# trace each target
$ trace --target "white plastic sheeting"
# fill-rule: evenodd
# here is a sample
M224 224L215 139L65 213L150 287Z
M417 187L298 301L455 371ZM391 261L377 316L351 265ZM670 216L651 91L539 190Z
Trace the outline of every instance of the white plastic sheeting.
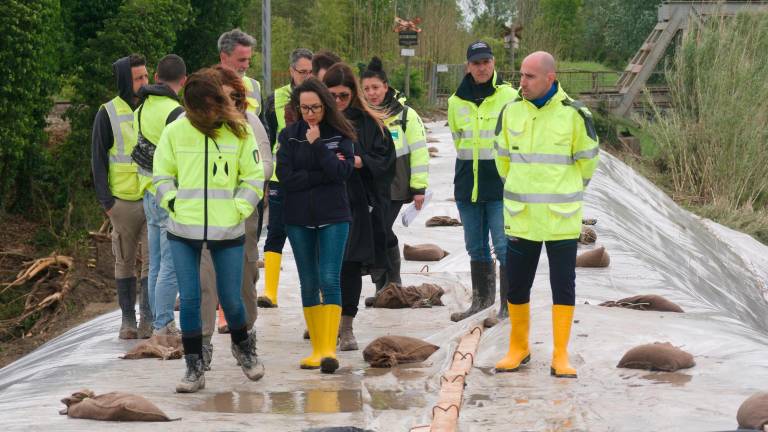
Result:
M483 334L474 371L469 375L460 420L462 431L519 430L711 430L735 428L735 411L743 400L768 384L768 330L766 292L768 273L768 248L748 237L679 209L667 196L618 160L603 152L600 167L587 192L585 216L597 218L598 245L606 246L612 260L608 269L577 269L577 312L570 345L572 362L579 372L578 380L559 380L548 376L551 349L547 255L543 255L532 294L532 363L517 374L493 374L493 365L507 350L509 325L505 322ZM362 307L354 326L361 348L376 337L392 333L419 337L442 346L426 363L387 370L367 368L360 351L340 353L341 369L333 376L298 369L298 360L309 352L309 344L300 338L304 327L294 263L288 243L284 254L278 308L258 311L259 352L266 366L266 377L257 383L247 382L229 354L228 336L216 334L213 370L206 374L207 389L192 395L173 394L174 383L184 374L182 361L122 360L116 358L136 342L118 340L119 312L107 314L70 331L0 371L0 430L182 430L298 430L321 426L354 426L383 431L403 430L427 422L439 388L439 376L449 362L448 354L471 324L491 313L486 311L460 323L449 322L450 312L467 306L470 294L469 265L461 227L424 228L424 220L437 215L459 216L451 197L454 151L449 130L439 122L427 126L441 153L429 165L434 199L408 229L396 223L401 244L436 243L452 254L436 263L403 262L403 278L406 283L436 282L446 288L446 307L429 309L375 310ZM122 391L142 394L179 421L165 424L114 424L70 419L57 414L60 399L83 387L97 392ZM696 367L672 374L616 369L615 364L630 347L654 341L669 341L695 355ZM647 312L597 307L597 303L638 294L661 294L681 305L687 314ZM366 280L363 296L372 294L374 286Z

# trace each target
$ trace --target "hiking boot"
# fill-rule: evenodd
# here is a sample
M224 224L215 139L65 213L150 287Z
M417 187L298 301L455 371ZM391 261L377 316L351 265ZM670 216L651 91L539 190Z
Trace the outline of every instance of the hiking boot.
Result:
M495 299L496 285L495 264L491 261L485 262L471 261L472 299L471 307L463 312L456 312L451 315L450 319L455 322L460 321L476 313L493 305Z
M257 299L257 306L261 308L276 308L277 306L278 305L274 304L270 298L266 296L258 296Z
M256 346L253 338L250 336L237 344L233 342L231 346L231 351L234 357L238 362L247 378L252 381L256 381L262 378L264 374L264 367L262 363L258 358L256 351Z
M184 356L186 364L186 372L183 378L176 386L176 393L193 393L205 387L204 367L202 357L197 354L189 354Z
M211 370L211 365L213 350L213 345L209 343L208 344L204 343L202 346L202 359L205 371Z
M178 336L181 336L180 330L176 327L174 319L167 324L163 327L159 329L155 329L153 332L153 335Z
M346 351L359 350L357 342L353 333L353 323L354 317L342 315L341 320L341 324L339 328L339 351Z

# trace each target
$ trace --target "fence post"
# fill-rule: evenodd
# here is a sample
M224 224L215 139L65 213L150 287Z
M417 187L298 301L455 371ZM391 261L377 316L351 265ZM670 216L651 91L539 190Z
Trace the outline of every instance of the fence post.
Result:
M430 70L430 74L429 97L429 102L433 107L436 103L437 93L437 63L432 63Z

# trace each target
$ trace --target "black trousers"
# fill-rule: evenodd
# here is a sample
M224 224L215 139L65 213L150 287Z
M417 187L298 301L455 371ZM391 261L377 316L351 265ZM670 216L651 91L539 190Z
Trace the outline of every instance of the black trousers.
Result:
M355 317L358 311L358 306L362 288L362 263L351 261L343 261L342 266L340 280L342 303L342 316L348 316Z
M508 239L506 256L507 264L506 268L508 284L508 302L514 304L525 304L530 302L530 294L536 272L543 242L545 243L550 269L550 281L552 293L553 304L574 306L575 302L575 267L577 247L577 239L541 242L537 242L518 238Z

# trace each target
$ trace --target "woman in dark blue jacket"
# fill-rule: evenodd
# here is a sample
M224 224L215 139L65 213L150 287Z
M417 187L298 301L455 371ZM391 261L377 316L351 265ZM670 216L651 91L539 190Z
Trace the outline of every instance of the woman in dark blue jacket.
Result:
M340 272L351 221L351 213L345 183L353 171L355 130L344 116L338 111L335 101L325 86L311 77L292 91L291 104L301 119L284 129L278 137L277 172L284 194L284 222L299 273L304 313L313 349L310 356L301 360L300 368L313 369L319 368L325 373L332 373L340 366L336 357L336 345L341 314Z

